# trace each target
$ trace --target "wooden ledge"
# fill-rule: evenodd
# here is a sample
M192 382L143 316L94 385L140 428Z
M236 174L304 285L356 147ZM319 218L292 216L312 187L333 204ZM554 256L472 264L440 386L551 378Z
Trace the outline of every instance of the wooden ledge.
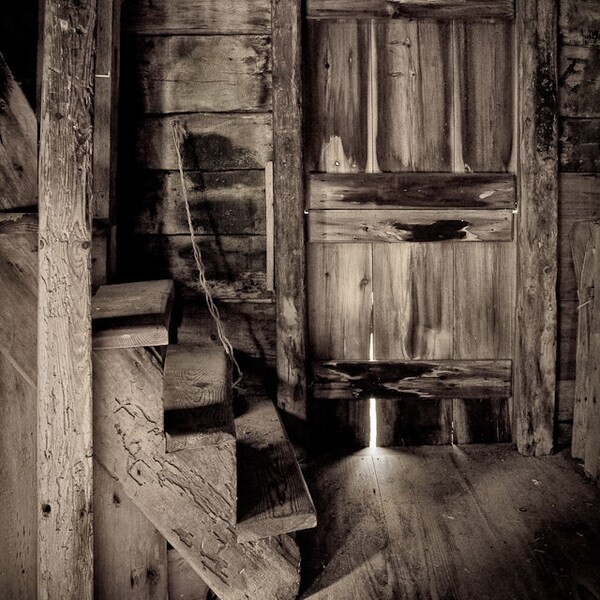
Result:
M137 282L101 286L92 300L92 308L93 346L94 350L105 349L159 346L167 345L170 317L174 294L174 288L172 280L159 280L155 281Z
M251 401L248 408L235 422L238 441L237 451L238 489L238 512L237 535L238 542L246 542L315 527L317 522L315 508L292 446L287 437L273 403L268 399Z
M187 449L235 442L235 431L231 395L232 397L231 366L222 348L216 344L203 344L201 345L175 345L168 348L165 364L164 387L164 421L166 437L167 452L174 452Z

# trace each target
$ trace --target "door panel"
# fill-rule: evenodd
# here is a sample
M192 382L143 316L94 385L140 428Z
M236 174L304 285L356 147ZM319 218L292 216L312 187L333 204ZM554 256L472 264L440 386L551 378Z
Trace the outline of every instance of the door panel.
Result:
M442 370L430 375L444 384L444 365L452 370L461 358L470 361L476 371L483 360L513 358L516 264L514 230L516 195L513 170L514 108L514 31L512 21L481 22L448 20L367 19L308 21L306 48L306 143L309 331L312 360L383 362L391 379L383 389L375 379L370 383L351 375L333 397L315 397L312 416L324 437L339 433L341 442L367 446L376 429L378 445L500 441L510 440L510 368L500 394L459 396L469 386L467 379L456 387L457 396L394 393L394 371L402 379L401 361L441 360ZM373 396L365 399L364 384Z

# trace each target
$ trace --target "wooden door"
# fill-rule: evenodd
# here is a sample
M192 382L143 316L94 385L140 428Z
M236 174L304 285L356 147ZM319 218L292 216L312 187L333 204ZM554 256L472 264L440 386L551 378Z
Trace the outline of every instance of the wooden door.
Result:
M342 3L313 0L309 5L304 44L305 79L304 94L309 350L312 363L313 420L330 439L360 445L434 444L511 441L511 393L515 322L516 264L515 220L518 210L515 176L515 33L512 2L474 2L450 12L434 8L436 3L394 3L396 13L339 9Z

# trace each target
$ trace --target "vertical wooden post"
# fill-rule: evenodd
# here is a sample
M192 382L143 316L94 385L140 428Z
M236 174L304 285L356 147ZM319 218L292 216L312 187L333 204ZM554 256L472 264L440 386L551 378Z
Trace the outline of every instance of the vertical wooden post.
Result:
M301 22L301 0L274 0L272 20L273 78L274 201L276 317L277 337L278 406L284 413L301 421L306 421L306 314L305 267L302 124Z
M518 249L517 322L515 357L514 408L514 424L515 440L521 454L542 455L552 453L555 400L557 315L556 283L557 275L558 171L557 136L557 3L553 0L516 0L519 85L518 113L520 138L518 168L519 212L517 229Z
M39 182L39 279L38 336L38 598L85 600L93 597L92 465L91 292L92 111L93 103L96 0L45 0L42 40Z

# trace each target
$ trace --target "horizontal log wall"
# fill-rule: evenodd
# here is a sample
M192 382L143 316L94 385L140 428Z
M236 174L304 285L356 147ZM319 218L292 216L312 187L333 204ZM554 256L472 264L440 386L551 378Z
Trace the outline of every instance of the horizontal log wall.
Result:
M559 447L570 444L573 413L578 302L569 235L575 222L600 216L600 6L596 0L561 0L559 7L559 84L560 168L559 223L559 275L558 280L559 318L557 390L558 394L558 437Z
M135 0L124 4L122 100L123 135L120 196L121 230L121 278L134 279L172 277L176 281L179 293L192 303L198 302L201 293L192 252L172 128L177 121L188 134L180 150L193 223L204 258L208 278L216 297L228 300L270 300L266 279L266 231L265 166L272 158L271 0L247 0L216 5L208 0Z

